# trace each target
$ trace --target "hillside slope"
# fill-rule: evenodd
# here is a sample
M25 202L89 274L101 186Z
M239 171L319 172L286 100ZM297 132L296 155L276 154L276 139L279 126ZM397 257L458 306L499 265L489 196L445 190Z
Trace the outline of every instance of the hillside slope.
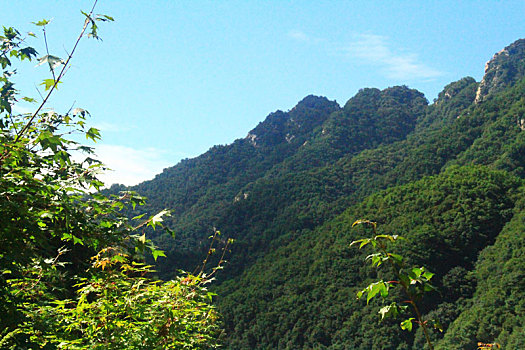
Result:
M167 169L153 180L132 188L149 199L151 209L173 208L172 222L167 222L176 232L177 240L173 241L165 236L156 238L162 247L168 251L168 258L158 266L162 274L172 272L174 266L191 270L202 259L212 227L216 227L237 240L235 249L250 252L232 256L236 266L229 269L229 273L239 271L260 252L264 252L272 241L291 229L318 225L333 214L321 208L316 209L314 213L303 215L303 208L310 209L310 203L321 205L343 195L336 182L331 188L324 178L317 181L313 179L317 170L325 168L342 157L356 154L363 150L402 140L415 128L417 121L424 113L427 102L421 93L404 87L395 87L381 91L377 89L363 89L340 110L335 103L322 98L309 96L288 112L276 112L271 114L243 139L235 141L232 145L214 147L200 157L182 162L175 167ZM327 197L319 201L315 200L318 196Z
M289 112L273 112L244 138L226 146L216 146L201 156L167 169L153 180L132 188L149 198L153 209L174 208L171 224L177 234L175 241L162 236L155 238L169 256L157 265L162 276L169 276L178 268L193 269L206 254L207 238L214 226L237 240L217 287L219 308L224 316L229 348L234 349L318 349L422 349L422 334L401 333L396 322L377 324L376 305L366 306L355 300L355 291L376 274L362 263L363 253L348 248L349 242L361 233L350 229L350 223L359 218L378 220L381 230L407 235L408 241L398 248L415 264L423 264L435 272L439 291L423 307L426 313L442 319L446 333L432 335L441 349L471 349L477 341L497 341L511 348L521 348L525 311L520 300L525 300L521 279L521 229L523 222L522 185L525 171L525 40L518 40L493 57L486 66L486 74L480 84L468 77L447 85L430 106L421 93L403 86L384 89L362 89L342 107L324 98L308 96Z
M373 280L377 274L365 264L364 259L370 252L349 248L349 243L365 233L350 227L357 218L367 218L379 222L380 232L402 234L408 239L398 250L414 265L425 266L436 273L435 283L441 293L432 295L424 307L425 312L430 312L445 322L456 318L458 306L466 298L471 297L476 283L469 274L481 249L492 243L503 226L512 216L512 210L520 180L506 173L494 171L481 167L454 167L439 175L377 193L320 227L305 233L296 239L275 249L246 271L242 277L222 284L218 291L220 308L227 323L231 349L323 348L344 349L373 349L422 348L422 334L416 334L415 340L410 333L401 333L397 322L378 323L379 302L374 302L367 306L365 301L356 299L355 294ZM393 277L383 274L382 278L389 280Z

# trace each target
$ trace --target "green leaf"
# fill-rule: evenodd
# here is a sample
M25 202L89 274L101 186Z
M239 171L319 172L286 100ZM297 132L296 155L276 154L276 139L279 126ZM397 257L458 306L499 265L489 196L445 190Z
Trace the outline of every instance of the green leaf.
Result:
M53 87L55 84L55 80L50 78L51 79L44 79L42 83L39 85L44 85L46 91ZM56 82L56 87L54 88L58 89L58 84L63 83L59 81Z
M388 293L389 287L389 285L388 284L383 282L381 285L380 292L381 296L384 298L386 298L388 296L389 292Z
M424 292L429 292L434 291L437 289L434 286L427 282L428 283L425 283L423 288Z
M145 213L138 215L132 218L132 220L136 220L140 219L146 215L146 213Z
M37 52L34 48L30 47L26 47L19 50L19 55L21 59L21 60L28 59L30 62L34 56L35 58L37 54Z
M71 111L71 114L75 116L79 116L79 115L83 117L90 114L87 110L80 108L76 108Z
M353 241L352 241L349 246L351 247L352 246L356 244L358 244L362 242L368 240L366 239L361 239Z
M422 276L427 280L430 280L434 275L434 273L427 271L425 271Z
M377 288L373 288L368 291L367 298L367 305L371 299L376 295L379 293L379 288L375 287Z
M93 20L91 16L87 13L81 10L81 13L85 16L88 21L93 22Z
M376 253L368 255L365 259L365 261L368 260L372 259L373 261L373 259L381 256L383 254L381 253Z
M103 21L105 22L110 21L114 21L114 18L110 16L106 15L98 14L96 16L96 20L99 21Z
M40 212L39 216L42 218L46 218L51 219L53 218L53 214L51 212L47 211L44 211Z
M432 320L433 324L433 326L434 328L440 330L438 331L443 332L443 327L441 323L437 320Z
M0 63L2 67L2 69L5 69L6 67L11 65L11 64L10 60L6 57L0 57Z
M99 36L98 35L98 27L93 20L91 23L91 30L89 34L88 32L88 37L90 37L94 38L98 40L101 40Z
M419 267L421 268L415 267L417 268L412 268L410 272L409 271L409 276L413 281L418 279L424 271L424 268Z
M57 152L59 147L62 147L62 139L59 137L51 133L50 131L45 130L40 133L40 134L36 140L41 146L43 150L50 149L54 150L53 151L53 152Z
M352 224L352 228L353 227L357 225L361 225L362 224L371 226L375 229L377 225L376 222L373 222L369 220L357 220Z
M35 103L38 101L33 98L27 97L26 97L21 98L25 101L29 102L30 103Z
M95 142L101 139L101 136L99 130L95 128L91 127L86 133L86 139L90 139Z
M127 259L124 255L120 254L115 254L111 259L112 262L117 262L124 263L128 260Z
M403 261L403 257L401 255L390 253L388 253L388 256L392 258L397 264L401 265Z
M164 225L163 230L172 237L175 238L175 232L167 227L165 227ZM228 241L229 243L233 243L233 239L232 242L229 242L230 238Z
M369 285L365 290L367 290L367 304L368 304L370 300L378 294L379 294L383 297L389 296L388 295L388 286L383 280L376 282Z
M378 311L378 312L381 316L381 319L384 319L389 312L390 312L391 306L389 305L387 306L385 306Z
M152 250L152 255L155 261L156 261L159 256L166 257L165 253L163 252L165 251L159 250Z
M404 238L398 235L394 235L382 234L383 235L379 235L375 236L375 239L381 238L383 239L387 239L391 241L392 242L394 242L399 239L404 239Z
M415 318L409 318L409 319L402 321L400 325L403 330L405 330L412 331L413 323L412 323Z
M31 22L37 26L44 26L50 23L50 20L44 19L43 20L36 22Z
M77 244L84 245L84 243L83 239L80 238L74 235L69 235L70 241L71 239L73 240L73 244L75 245Z
M375 265L378 267L382 264L383 260L381 255L379 255L372 258L372 263L373 267Z
M408 275L404 273L400 273L399 275L399 279L400 279L402 285L407 286L410 284L410 279Z
M45 63L48 63L50 68L53 70L62 65L65 63L61 58L54 56L50 55L46 55L38 59L39 63L35 66L37 67Z

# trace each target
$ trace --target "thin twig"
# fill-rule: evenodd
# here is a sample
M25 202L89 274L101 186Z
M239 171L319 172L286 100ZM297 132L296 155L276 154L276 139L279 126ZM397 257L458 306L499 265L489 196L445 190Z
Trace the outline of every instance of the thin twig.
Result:
M211 241L210 246L207 253L206 257L203 262L201 270L198 275L199 276L201 276L203 273L210 256L212 255L213 247L215 241L219 232L218 230L214 228L214 234Z
M44 98L39 89L38 88L38 87L35 83L35 88L38 93L40 96L43 101L44 99Z
M48 47L47 38L45 27L45 24L43 27L43 33L46 50L47 55L48 57L48 61L49 67L53 77L53 79L56 83L56 79L55 75L54 70L51 63L49 61L49 51Z
M68 111L67 111L66 115L70 115L69 114L73 109L74 105L75 107L76 101L76 99L72 104Z
M207 280L211 280L210 279L219 269L224 261L224 259L225 255L228 250L230 243L230 239L227 239L226 244L223 249L223 251L220 259L216 267L214 267L211 273L207 276Z
M47 102L49 98L55 89L58 83L63 76L74 53L77 47L87 28L89 23L91 23L91 17L93 13L98 0L95 0L92 8L89 14L86 19L80 34L77 39L70 54L69 55L60 73L44 99L25 126L17 134L14 143L18 142L24 133L27 131L38 114ZM5 158L10 154L8 149L0 158L0 165Z
M11 113L9 113L9 118L16 132L18 132L18 127L17 129L16 124L13 119Z
M42 267L40 267L37 279L33 281L33 283L27 289L25 286L19 289L13 294L16 296L21 292L25 290L31 290L37 286L39 284L43 277L44 272ZM60 256L67 252L68 250L63 246L58 249L58 253L56 257L54 257L50 264L50 266L55 266Z

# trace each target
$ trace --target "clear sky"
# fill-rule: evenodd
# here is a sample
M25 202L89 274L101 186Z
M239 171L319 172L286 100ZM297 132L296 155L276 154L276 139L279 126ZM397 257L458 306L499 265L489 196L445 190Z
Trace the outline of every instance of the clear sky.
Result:
M50 103L58 112L66 112L72 104L89 110L93 116L90 122L102 130L103 140L97 144L98 155L115 171L104 178L109 182L132 184L151 178L165 167L174 165L182 159L197 156L216 144L226 144L243 137L272 111L290 109L305 96L311 94L324 96L343 104L362 87L384 88L404 84L422 91L431 102L447 83L472 75L478 81L482 78L485 64L493 54L519 38L525 37L525 1L276 1L161 1L99 0L96 11L114 17L116 22L100 25L101 43L91 39L82 41L59 92ZM31 42L41 54L45 53L41 31L30 23L44 18L53 19L47 30L51 54L62 57L70 50L83 24L82 10L90 10L93 1L0 0L0 25L17 27L21 32L33 31L40 37ZM35 86L48 74L45 68L27 64L19 69L18 87L25 95L38 96ZM31 106L19 105L20 112Z

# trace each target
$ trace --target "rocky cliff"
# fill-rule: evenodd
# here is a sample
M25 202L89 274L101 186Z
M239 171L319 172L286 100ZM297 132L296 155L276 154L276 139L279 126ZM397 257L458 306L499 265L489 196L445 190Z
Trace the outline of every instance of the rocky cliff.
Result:
M475 101L477 103L481 102L493 93L501 91L506 87L517 81L525 76L525 39L519 39L499 52L495 54L491 60L486 63L484 76L478 88Z

